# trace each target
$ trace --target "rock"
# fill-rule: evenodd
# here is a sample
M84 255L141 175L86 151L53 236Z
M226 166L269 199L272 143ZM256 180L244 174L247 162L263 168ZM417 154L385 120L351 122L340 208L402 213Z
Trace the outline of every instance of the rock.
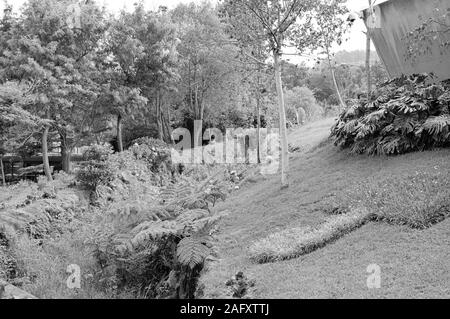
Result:
M0 299L38 299L38 298L21 289L14 286L2 280L0 280Z

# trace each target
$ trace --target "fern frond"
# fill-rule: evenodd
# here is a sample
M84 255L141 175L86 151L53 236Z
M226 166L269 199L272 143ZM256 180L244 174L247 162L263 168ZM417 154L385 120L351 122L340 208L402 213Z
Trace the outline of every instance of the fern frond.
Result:
M190 225L191 224L197 220L207 217L211 216L210 215L209 211L202 209L192 209L194 210L189 210L184 212L177 217L175 221L180 224L184 226Z
M154 241L159 240L162 238L167 237L172 235L176 236L183 229L173 221L163 221L161 222L145 222L141 224L131 231L132 234L136 234L131 240L133 247L136 248L145 244L150 241Z
M208 237L189 236L189 237L184 238L178 243L177 248L177 258L180 264L187 266L192 269L199 265L202 265L206 259L211 253L211 248L207 246L208 244Z

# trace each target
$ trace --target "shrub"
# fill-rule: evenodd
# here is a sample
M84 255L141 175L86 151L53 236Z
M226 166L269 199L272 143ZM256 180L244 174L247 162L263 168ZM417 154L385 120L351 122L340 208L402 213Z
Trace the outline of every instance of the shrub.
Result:
M113 151L110 145L104 145L94 144L89 147L83 154L83 158L87 162L82 164L80 169L76 172L76 179L85 187L92 191L96 190L99 185L106 185L111 182L114 178L114 173L111 169L107 162L109 157Z
M146 161L150 169L154 172L158 172L164 169L169 169L171 165L171 150L168 144L160 140L147 137L143 137L133 141L132 145L129 150L130 150L137 160L142 160Z
M113 153L112 147L108 144L101 145L99 144L95 144L88 147L83 154L83 159L86 161L106 161L109 155Z
M214 205L218 199L225 199L228 183L222 182L225 172L221 171L197 180L197 175L194 170L175 183L159 189L159 193L152 196L142 196L133 200L112 201L100 208L105 219L103 230L92 241L96 258L102 266L105 278L114 278L120 289L131 289L137 295L149 298L193 298L198 276L209 258L214 252L211 239L216 223L225 213L211 213L210 205Z
M450 145L450 86L448 82L444 82L436 84L431 83L432 75L422 74L423 75L404 76L385 82L373 95L378 97L370 102L353 100L349 108L341 113L337 122L332 129L331 136L335 138L335 145L345 148L350 148L351 153L383 154L392 155Z
M99 185L106 185L114 180L115 175L111 170L108 163L95 161L90 161L82 166L77 172L77 180L85 187L92 191L95 191Z

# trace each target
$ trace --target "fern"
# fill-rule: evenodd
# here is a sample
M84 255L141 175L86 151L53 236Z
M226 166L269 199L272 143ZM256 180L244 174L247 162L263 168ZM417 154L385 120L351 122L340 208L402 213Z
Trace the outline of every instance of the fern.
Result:
M175 221L181 225L183 226L187 226L191 225L197 220L207 217L211 216L210 215L209 211L201 209L195 209L193 210L189 210L181 214L180 215Z
M132 247L136 249L146 244L151 241L156 241L174 235L174 236L178 235L181 230L180 226L173 221L165 221L161 222L145 222L141 224L131 231L136 234L131 240Z
M142 200L135 200L133 201L125 201L117 203L109 207L109 219L120 225L124 227L132 227L142 222L147 221L161 221L168 220L172 218L176 215L177 211L168 212L164 206L159 205L155 205L146 201Z
M194 190L194 186L190 184L184 183L180 184L171 184L167 186L161 190L160 195L163 200L167 200L177 198L183 198L188 197L193 194Z
M180 241L177 247L177 258L179 263L184 266L188 266L189 268L193 269L197 266L202 265L206 259L211 253L209 238L205 236L200 237L198 236L190 236L185 238Z

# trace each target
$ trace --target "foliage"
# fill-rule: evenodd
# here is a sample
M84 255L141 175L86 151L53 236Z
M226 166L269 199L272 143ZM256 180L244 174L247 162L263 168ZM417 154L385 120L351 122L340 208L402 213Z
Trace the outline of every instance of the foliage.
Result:
M391 224L405 226L415 229L426 229L442 221L449 216L448 187L450 182L446 170L436 166L431 166L424 169L418 169L415 167L416 172L407 172L398 174L394 176L386 176L382 178L370 178L363 182L356 182L349 186L343 194L333 200L335 209L339 207L344 207L351 209L361 203L374 213L374 220Z
M431 53L437 49L442 56L450 47L450 42L447 37L450 33L450 24L449 20L450 16L450 10L447 6L447 11L442 12L440 4L436 2L433 10L431 16L424 20L421 14L419 15L420 23L407 33L404 38L406 45L406 49L404 54L404 58L414 63L420 56L431 55Z
M196 278L210 256L215 254L212 248L212 236L216 223L225 213L211 213L209 206L217 200L210 191L213 185L221 189L220 193L223 200L227 191L226 184L220 187L223 174L203 177L200 186L188 175L174 183L159 189L159 193L147 193L137 197L130 193L129 198L121 198L107 202L101 207L106 223L111 226L104 228L92 241L94 254L105 269L112 269L112 272L105 271L104 275L116 278L120 288L128 287L134 289L135 293L151 298L177 297L181 298L192 297L195 289Z
M346 110L341 113L337 123L333 126L331 135L335 138L335 144L343 148L350 148L351 153L384 154L391 155L414 151L429 149L433 147L448 146L450 134L449 129L449 87L447 83L434 84L429 82L433 77L425 75L404 76L385 82L374 95L379 97L369 103L362 101L356 101Z
M77 180L84 186L88 189L93 191L97 189L98 186L102 185L106 185L111 182L114 178L114 173L110 169L107 163L103 162L95 161L90 161L82 166L82 167L77 173Z
M291 90L285 92L285 99L288 112L288 116L291 109L295 119L295 115L301 107L304 110L306 117L303 121L310 121L316 119L321 116L323 112L317 102L312 91L305 87L295 87Z
M106 185L111 182L114 178L114 172L110 168L107 162L106 162L109 156L112 152L111 148L108 144L102 145L95 144L87 148L83 154L83 157L86 162L82 164L81 168L77 172L76 178L81 184L87 188L92 191L96 190L99 185Z
M326 222L314 228L308 227L303 227L288 229L270 235L252 244L250 248L250 258L257 263L262 263L273 262L295 258L304 254L307 254L315 250L363 225L372 218L372 214L365 210L355 210L355 211L345 214L328 218Z
M93 144L86 149L83 154L83 159L86 161L106 161L108 157L112 152L111 146L106 144L102 145L97 144Z
M132 142L132 146L129 149L134 156L138 160L143 160L147 162L151 171L156 172L160 171L162 164L166 169L170 169L171 165L171 150L168 144L160 140L149 137L143 137L137 139Z
M10 29L1 35L6 37L0 58L0 82L17 81L27 86L27 95L32 95L33 99L21 107L38 119L51 121L51 131L57 132L61 139L61 147L65 150L69 150L84 137L84 132L89 128L93 113L91 109L99 91L94 79L96 75L94 53L104 30L103 12L92 2L87 2L82 5L80 15L83 23L78 29L70 27L67 23L70 14L66 7L75 1L41 1L29 0L25 4L18 18L11 19Z

